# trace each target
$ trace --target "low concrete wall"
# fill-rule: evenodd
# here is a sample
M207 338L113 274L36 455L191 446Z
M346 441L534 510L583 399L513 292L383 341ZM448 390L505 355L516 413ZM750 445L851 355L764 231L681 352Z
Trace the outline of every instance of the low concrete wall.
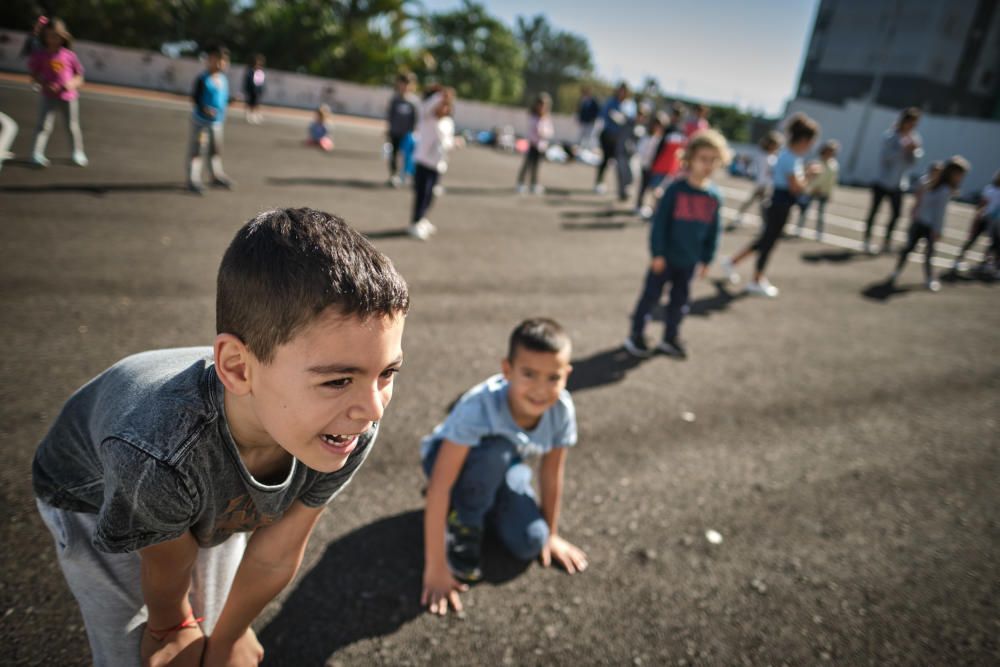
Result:
M817 120L822 126L821 140L836 139L842 143L840 159L842 169L841 180L846 183L866 184L877 176L879 150L882 133L896 121L900 110L873 106L863 136L858 137L858 129L863 118L865 105L859 101L850 101L842 106L806 99L796 99L788 104L787 115L802 111ZM961 188L963 196L973 196L989 183L996 170L1000 168L1000 122L957 117L923 114L917 129L923 139L924 156L915 164L914 173L923 173L931 162L945 159L956 154L962 155L972 163L972 170L966 177ZM849 172L849 162L856 142L861 144L855 169Z
M91 81L183 94L189 93L195 76L202 70L202 65L196 58L170 58L159 53L78 40L73 46L86 71L86 78ZM267 87L263 104L312 109L326 102L334 112L369 117L383 117L393 90L386 86L367 86L349 82L271 69L267 73ZM459 99L455 111L456 124L463 129L481 130L511 124L520 135L527 134L528 110ZM0 29L0 70L26 73L26 63L19 54L27 33ZM557 140L576 140L578 132L573 116L556 113L553 118ZM232 95L241 100L245 64L232 64L228 74Z

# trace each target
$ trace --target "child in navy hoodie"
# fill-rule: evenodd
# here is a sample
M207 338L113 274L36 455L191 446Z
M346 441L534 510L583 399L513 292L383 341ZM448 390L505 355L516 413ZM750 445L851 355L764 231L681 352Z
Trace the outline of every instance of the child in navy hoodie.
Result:
M689 300L690 284L697 268L701 277L705 276L717 250L720 232L720 211L723 200L711 180L712 173L729 161L729 151L725 138L714 130L702 130L691 137L683 157L686 176L677 180L667 188L654 214L650 240L652 259L646 275L644 287L634 312L631 331L623 346L633 356L646 357L653 353L644 336L644 330L653 308L659 301L666 283L671 283L670 297L666 312L666 326L663 339L656 347L656 351L679 358L686 358L686 350L678 337L679 327Z

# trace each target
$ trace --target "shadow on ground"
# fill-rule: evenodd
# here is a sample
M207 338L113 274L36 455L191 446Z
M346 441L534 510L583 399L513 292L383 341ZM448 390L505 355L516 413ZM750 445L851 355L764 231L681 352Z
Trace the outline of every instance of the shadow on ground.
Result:
M169 192L188 192L185 184L178 182L151 182L147 183L78 183L0 186L0 192L16 194L88 194L99 196L116 193Z
M908 286L901 286L882 280L870 285L861 291L861 295L867 299L884 303L894 298L897 298L909 292L913 291L913 288Z
M284 602L280 611L258 635L266 651L265 665L321 665L336 651L363 639L389 635L424 612L419 604L422 576L423 511L415 510L380 520L360 528L331 543L313 568L301 578L293 591ZM502 584L522 574L531 565L514 558L503 549L490 531L486 531L484 546L484 582L491 584Z
M859 260L873 259L876 256L849 250L828 250L826 251L811 252L801 253L801 259L806 262L815 263L827 262L830 263L846 263Z
M643 360L630 354L622 347L618 346L594 354L585 358L572 360L573 371L567 383L567 389L571 392L575 392L615 383L622 381L628 372L641 364Z

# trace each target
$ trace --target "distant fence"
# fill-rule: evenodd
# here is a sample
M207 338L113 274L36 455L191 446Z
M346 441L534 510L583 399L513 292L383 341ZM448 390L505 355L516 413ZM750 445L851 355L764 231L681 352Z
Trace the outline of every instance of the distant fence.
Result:
M822 139L837 139L841 144L841 182L866 185L877 176L881 134L897 120L900 109L873 107L862 137L858 137L858 129L862 121L865 104L860 101L849 101L842 106L801 98L788 103L787 114L803 112L816 119L822 126ZM923 172L931 162L945 159L956 154L961 154L972 163L972 170L963 181L962 192L964 196L973 196L989 183L996 170L1000 168L1000 122L958 117L923 114L917 129L923 140L924 155L914 167L914 173ZM857 140L861 144L855 169L849 172L849 162Z
M73 46L86 71L86 78L91 81L183 94L191 90L193 80L204 67L196 58L171 58L159 53L77 40ZM337 113L376 118L384 116L392 91L389 86L371 86L271 69L267 69L267 89L262 103L305 109L313 109L324 103ZM455 120L458 127L478 130L510 125L520 134L527 134L528 110L459 99L455 109ZM26 61L19 55L27 33L0 29L0 70L26 73ZM576 139L578 132L576 122L571 115L553 114L556 138L563 141ZM235 98L241 98L245 64L232 64L228 74L231 90Z

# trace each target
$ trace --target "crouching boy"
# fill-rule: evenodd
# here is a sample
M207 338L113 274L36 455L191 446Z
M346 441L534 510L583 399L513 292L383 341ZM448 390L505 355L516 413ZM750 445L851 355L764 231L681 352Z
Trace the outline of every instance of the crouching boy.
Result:
M571 342L562 327L552 320L539 318L523 321L510 336L507 356L501 363L502 373L492 377L463 394L447 418L423 441L421 453L424 471L429 475L425 514L425 564L421 602L433 613L445 615L449 606L461 612L460 592L482 577L480 562L483 530L487 523L514 557L527 561L540 557L546 567L554 560L572 574L587 569L586 554L559 535L558 526L567 448L576 443L577 435L574 405L565 387L570 371ZM532 487L532 471L525 459L541 454L540 480L541 507Z
M408 304L407 286L386 257L337 217L306 208L263 212L240 230L226 252L218 274L217 333L213 347L160 350L127 357L88 383L70 398L38 448L33 465L33 484L41 516L55 538L59 564L81 609L95 665L257 665L264 653L250 626L263 607L294 578L311 533L325 505L346 486L370 452L401 361L401 337Z

